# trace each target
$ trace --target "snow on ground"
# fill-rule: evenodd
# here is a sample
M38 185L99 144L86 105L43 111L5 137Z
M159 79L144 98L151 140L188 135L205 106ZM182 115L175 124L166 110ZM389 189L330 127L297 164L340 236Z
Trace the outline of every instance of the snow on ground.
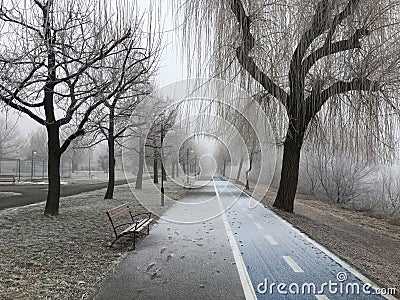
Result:
M61 185L74 184L88 184L104 182L108 182L108 173L101 171L90 171L90 175L88 171L78 171L69 174L70 176L61 178ZM47 185L47 178L36 178L35 176L34 181L27 177L22 177L20 181L14 184L21 185L30 185L34 184L43 185ZM129 172L119 171L114 172L116 176L116 180L132 179L135 178L135 174Z
M0 198L5 197L14 196L21 195L21 193L9 192L0 191Z
M90 175L88 171L78 171L70 174L72 175L68 178L69 177L62 178L62 181L70 183L91 183L104 182L108 180L108 174L107 172L99 171L92 171L91 170ZM137 176L133 173L121 171L117 171L115 172L116 180L131 179Z
M43 216L44 203L8 210L0 211L0 299L86 299L96 290L97 286L105 276L132 246L131 240L122 238L111 248L107 247L113 239L112 228L105 213L109 209L124 203L129 202L137 214L146 211L132 195L128 185L115 187L115 200L103 200L105 189L62 198L60 202L60 215L56 217L47 217ZM155 200L160 195L158 190L151 187L150 181L145 181L142 193L150 199L154 199L154 207L160 206ZM184 194L184 189L169 182L165 184L166 193L178 199Z

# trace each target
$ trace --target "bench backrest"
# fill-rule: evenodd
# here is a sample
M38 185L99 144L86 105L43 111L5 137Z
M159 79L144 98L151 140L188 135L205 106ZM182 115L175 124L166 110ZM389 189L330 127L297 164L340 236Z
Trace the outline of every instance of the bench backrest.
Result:
M0 175L0 182L10 182L15 183L15 175Z
M0 178L2 178L9 179L7 178L11 179L14 179L15 177L15 175L8 175L2 174L1 176L0 174Z
M128 203L126 203L124 204L109 210L105 213L107 214L112 225L116 236L118 235L116 228L120 226L122 225L117 225L116 227L115 221L119 218L129 215L130 217L130 221L133 222L134 222L133 215Z

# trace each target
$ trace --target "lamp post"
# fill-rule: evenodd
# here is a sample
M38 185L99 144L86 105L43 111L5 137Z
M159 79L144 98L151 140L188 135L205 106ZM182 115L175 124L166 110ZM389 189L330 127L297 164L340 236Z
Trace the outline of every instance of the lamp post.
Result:
M186 161L187 159L186 164L186 168L187 180L187 184L189 184L189 148L187 148L187 156Z
M20 159L16 160L18 161L18 182L22 181L21 180L21 160Z
M89 149L89 153L88 157L89 155L88 166L88 172L90 182L92 180L91 167L91 149Z
M197 173L196 168L196 154L194 157L194 177L196 178Z
M165 125L161 124L161 174L161 206L164 206L165 199L164 196L164 178L165 174L164 165L164 153L163 149L164 133L164 126Z
M189 184L189 175L190 171L189 162L189 155L190 153L194 153L195 151L189 147L190 148L187 148L186 166L187 178L187 184ZM195 176L196 176L196 170L195 171L194 169L195 174L194 172ZM195 159L195 163L196 164L196 157L193 159ZM197 165L195 165L195 169L196 169L196 166Z
M34 155L38 153L34 150L32 150L31 153L31 181L33 180L34 174Z

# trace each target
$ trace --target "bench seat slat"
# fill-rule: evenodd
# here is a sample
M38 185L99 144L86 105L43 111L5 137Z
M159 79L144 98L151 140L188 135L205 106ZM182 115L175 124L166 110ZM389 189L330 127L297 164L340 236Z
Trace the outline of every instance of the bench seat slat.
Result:
M115 219L124 215L130 212L131 211L130 208L125 208L127 209L114 213L110 213L110 217L113 219Z
M123 235L129 232L133 232L136 225L137 224L134 224L130 226L123 230L120 234L121 235Z
M15 183L16 179L15 181L15 175L0 175L0 182L10 182Z
M145 220L147 221L137 227L136 232L140 232L147 228L147 226L154 220L152 219L147 219L149 220Z
M143 219L145 220L141 220L137 225L135 224L133 224L125 229L119 234L122 235L123 235L134 231L138 233L144 230L153 220L154 219ZM136 226L136 231L135 229Z

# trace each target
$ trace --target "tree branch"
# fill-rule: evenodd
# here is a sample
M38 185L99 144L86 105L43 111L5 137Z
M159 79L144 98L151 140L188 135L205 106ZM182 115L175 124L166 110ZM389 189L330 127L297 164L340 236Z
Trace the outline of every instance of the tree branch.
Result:
M313 111L309 113L314 115L318 112L328 99L335 95L341 94L352 91L378 92L381 92L381 87L378 81L372 81L367 78L362 77L360 78L356 78L349 82L343 81L338 81L333 84L321 92L317 91L313 91L310 96L306 99L307 103L316 103L313 107Z
M289 77L291 89L291 92L293 92L293 86L298 85L304 82L305 74L300 72L303 59L305 55L307 50L315 39L319 36L323 34L328 27L329 11L329 0L321 0L317 5L316 11L314 15L312 24L309 29L304 32L293 54L290 64Z
M326 39L325 44L327 44L331 43L332 39L333 36L336 30L336 27L345 19L353 13L354 9L360 2L360 0L349 0L345 9L335 16L331 25L330 26L330 30L328 34Z
M242 30L243 38L243 45L236 50L236 55L239 62L246 71L258 82L262 85L265 90L280 101L286 106L288 95L285 91L272 81L270 77L265 74L256 64L253 59L249 55L250 51L254 48L254 38L250 31L250 18L246 14L241 0L231 0L231 8Z
M23 106L16 103L12 102L12 99L7 99L6 97L2 96L0 96L0 101L4 102L7 105L19 111L24 113L37 122L42 125L46 125L46 121L36 115L31 111L27 108Z
M370 31L364 28L356 30L354 34L348 39L332 43L325 43L323 47L321 47L308 56L304 61L302 65L302 73L307 74L313 65L319 60L330 55L349 50L359 48L361 47L360 40L362 38L369 35Z
M90 106L85 113L83 118L79 124L77 130L66 139L62 145L60 149L61 154L66 151L66 150L73 140L80 136L84 135L85 133L84 126L89 119L90 114L99 106L104 102L102 101L98 101L98 102Z
M335 43L331 43L332 39L337 27L342 21L353 13L354 9L361 0L349 0L343 11L333 17L332 22L329 22L332 9L328 0L321 0L317 5L316 11L314 15L312 25L303 35L292 57L290 65L289 78L290 82L291 92L294 91L295 86L299 87L303 89L306 75L313 65L320 59L329 55L359 47L359 40L362 36L370 34L366 29L358 29L349 40L340 41ZM307 50L315 39L323 34L327 30L329 30L323 47L318 49L305 59L305 63L302 62Z

